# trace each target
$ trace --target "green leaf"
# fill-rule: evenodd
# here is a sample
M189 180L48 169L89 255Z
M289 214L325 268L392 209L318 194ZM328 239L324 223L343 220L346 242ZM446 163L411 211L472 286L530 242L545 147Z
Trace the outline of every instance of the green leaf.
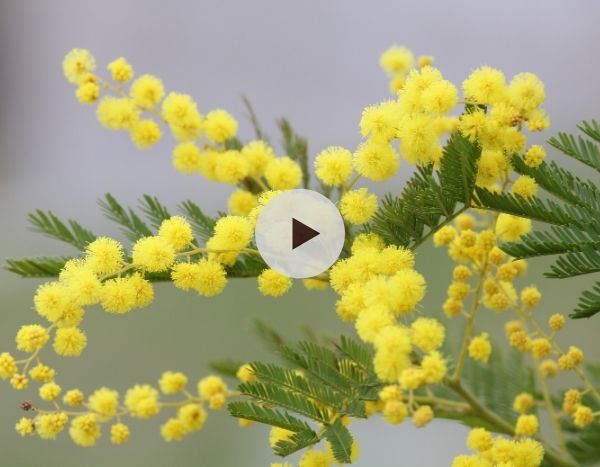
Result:
M64 257L43 257L19 259L7 259L6 262L5 269L18 275L25 278L44 278L57 277L67 261L73 258L68 257Z
M558 149L565 154L594 169L600 173L600 160L598 148L593 142L580 136L576 137L572 135L564 133L558 133L558 136L550 139L548 143ZM583 129L594 129L585 122L578 128Z
M307 447L317 444L320 440L319 436L314 431L310 430L311 431L303 431L294 433L286 440L281 440L277 442L274 448L274 454L285 457Z
M282 144L287 155L292 159L298 162L302 171L303 177L303 187L308 189L310 182L310 172L308 164L308 143L305 137L301 136L294 131L289 121L282 117L277 123L283 138Z
M367 228L380 235L389 243L414 249L463 211L470 207L473 196L477 161L480 154L480 149L459 134L454 134L446 145L439 172L434 172L431 166L419 167L407 183L400 196L387 195L383 200L378 211Z
M188 219L190 222L196 235L205 243L213 234L215 224L216 220L205 214L198 205L190 200L187 200L180 204L179 209Z
M281 407L289 411L294 412L318 422L323 423L328 423L328 413L306 398L295 393L286 390L275 384L258 381L250 383L242 383L238 386L238 390L241 394L253 397L253 398L266 403Z
M110 193L107 193L104 200L99 200L99 204L105 216L110 220L120 225L122 233L130 240L134 242L140 238L153 235L152 231L134 211L132 208L125 209Z
M62 221L50 211L46 212L38 209L33 213L29 214L28 218L33 230L46 236L70 244L82 252L86 248L88 244L96 239L96 236L89 230L83 227L77 222L73 220L69 220L65 222Z
M146 216L149 221L151 226L156 230L158 230L163 221L171 217L167 208L155 197L151 196L147 194L144 194L142 200L140 200L140 207L143 212Z
M273 364L269 364L258 362L252 362L251 366L257 378L261 381L269 382L282 388L335 409L339 412L344 412L345 397L341 394L330 388L321 384L312 382L312 381L298 374L293 370L285 369Z
M570 316L577 319L582 318L588 318L600 312L600 281L598 281L591 289L583 292L579 300L577 307Z
M229 413L234 417L246 419L296 432L307 431L312 431L310 426L305 422L297 418L290 415L289 413L263 406L251 402L237 401L228 404Z
M342 424L340 419L338 418L332 425L328 426L324 432L324 436L330 444L333 453L336 460L340 463L350 463L352 462L351 458L353 439L347 428Z

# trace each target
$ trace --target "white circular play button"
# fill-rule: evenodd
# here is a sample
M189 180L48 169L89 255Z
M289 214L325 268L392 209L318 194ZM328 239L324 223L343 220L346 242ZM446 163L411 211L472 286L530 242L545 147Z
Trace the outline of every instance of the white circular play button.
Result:
M345 235L344 222L336 206L327 198L315 191L303 189L297 189L281 193L271 200L264 208L258 218L255 231L256 244L261 255L269 267L289 277L296 278L313 277L328 269L337 259L344 245Z

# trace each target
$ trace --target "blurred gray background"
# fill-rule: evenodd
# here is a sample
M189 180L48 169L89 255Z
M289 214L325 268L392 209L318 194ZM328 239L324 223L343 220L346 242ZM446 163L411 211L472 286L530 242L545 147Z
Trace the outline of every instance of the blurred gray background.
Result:
M2 214L0 258L68 253L72 250L27 231L26 214L36 208L49 209L62 216L75 218L99 234L120 235L99 213L95 201L107 191L131 205L144 193L155 194L171 207L190 197L211 212L222 209L230 188L193 177L184 177L171 168L169 137L149 151L134 150L126 135L106 131L97 123L93 110L76 102L73 87L62 78L61 59L72 47L87 48L96 56L100 68L121 54L129 59L138 74L151 73L161 77L167 89L193 94L202 111L223 106L241 121L240 135L247 140L252 136L240 99L242 92L250 97L265 127L277 141L274 120L284 115L309 139L311 154L331 144L353 148L359 140L358 122L363 107L388 97L386 78L377 65L379 54L393 43L405 45L418 54L432 54L446 77L459 84L473 68L484 63L500 68L509 76L520 71L535 71L545 82L553 128L531 140L539 142L559 130L572 130L580 119L598 117L600 100L598 85L599 3L594 1L472 1L432 2L371 1L283 2L274 0L242 1L32 1L2 0L0 7L0 207ZM251 331L253 317L265 320L295 339L302 324L310 323L326 335L353 332L335 317L333 293L306 293L298 283L292 292L278 301L260 297L252 280L231 282L225 294L209 301L159 285L155 302L149 309L124 316L109 316L93 308L83 324L91 342L81 359L51 359L63 387L78 386L87 391L106 384L122 391L134 382L154 382L164 369L181 369L193 378L206 374L208 360L221 357L260 358L268 355ZM0 385L0 452L4 466L165 466L263 466L276 459L268 450L264 426L241 430L223 413L211 414L205 429L180 443L166 444L159 437L159 419L132 424L133 437L125 447L112 447L105 439L94 449L78 448L64 434L56 443L21 438L13 431L21 398L4 383ZM465 427L443 420L417 432L407 423L395 428L374 420L354 426L363 453L359 465L449 466L453 455L464 451ZM15 331L21 324L37 321L30 300L39 281L24 280L0 271L0 350L12 350ZM443 253L425 248L419 254L417 267L428 276L430 288L424 309L437 315L451 269ZM541 284L545 294L540 313L545 316L561 309L567 311L589 279L559 284L537 279L545 264L536 261L529 279ZM570 324L564 341L577 340L591 359L598 359L597 321ZM397 179L375 188L380 192L399 189L411 170L404 165ZM490 325L498 328L505 317L485 313Z

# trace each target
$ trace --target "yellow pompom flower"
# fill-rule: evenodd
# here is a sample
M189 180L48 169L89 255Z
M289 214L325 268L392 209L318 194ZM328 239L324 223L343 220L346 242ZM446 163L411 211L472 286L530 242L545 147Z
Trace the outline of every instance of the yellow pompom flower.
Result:
M120 270L124 262L122 245L118 241L105 237L100 237L87 245L86 250L85 264L89 268L96 274L105 275L115 274Z
M412 311L415 307L424 297L426 288L424 276L411 269L405 269L397 272L394 276L390 278L389 285L389 291L388 302L393 312L397 314L403 314Z
M218 143L222 143L229 139L233 138L237 134L238 123L233 116L223 109L217 109L206 114L204 125L204 130L209 138Z
M78 101L83 104L91 104L97 101L100 95L100 89L97 83L91 82L85 82L78 86L75 92L75 95Z
M594 414L591 408L583 405L579 405L576 409L573 415L573 422L577 427L583 428L589 425L593 422L594 418Z
M458 99L458 93L456 87L450 82L446 80L441 80L430 85L421 95L421 103L424 110L436 114L443 114L449 112L457 105Z
M524 159L525 164L531 168L535 168L541 165L545 158L546 153L543 147L539 145L532 145L529 149L525 154Z
M219 219L216 223L214 229L214 234L213 238L219 239L226 250L240 250L246 248L252 237L253 231L252 226L246 218L241 216L226 216Z
M112 130L132 129L134 125L138 122L139 116L139 111L132 100L128 98L119 98L107 96L100 101L97 107L97 117L100 123L105 127Z
M179 171L185 174L191 174L199 171L201 167L201 156L200 151L193 142L184 142L179 144L173 149L172 156L172 161L175 168Z
M403 156L406 160L413 164L417 164L426 165L433 162L439 162L442 151L440 146L437 141L437 135L433 126L431 117L423 114L414 114L404 120L402 125L398 131L398 135L401 140L400 149Z
M366 142L361 144L356 150L353 156L353 165L357 173L373 181L383 181L395 175L400 165L399 156L390 143L377 139L370 139Z
M531 197L536 195L537 189L537 185L534 179L531 177L523 175L517 178L514 182L511 191L515 194L527 198Z
M90 447L95 445L97 441L101 436L101 429L97 419L96 415L90 413L76 417L72 420L70 429L69 430L69 434L75 444L85 447Z
M527 129L533 132L538 131L542 131L546 129L550 126L550 119L548 115L542 110L534 110L528 113L528 118L526 124Z
M227 391L227 387L224 381L221 377L214 375L210 375L201 379L198 383L198 393L202 398L209 399L215 395L224 393Z
M187 404L179 408L177 417L179 421L181 421L184 427L188 432L200 430L203 426L207 417L207 414L205 410L201 405L197 404Z
M88 399L88 405L89 409L101 417L101 419L108 419L116 415L118 408L119 395L117 391L104 387L102 387L91 394Z
M8 352L0 353L0 379L6 379L10 378L18 371L17 366L14 358Z
M408 410L405 404L401 401L396 401L392 400L385 403L382 413L383 416L386 421L391 424L398 424L402 422L408 415Z
M383 250L385 247L385 243L383 239L378 235L374 233L371 232L367 233L362 233L357 235L354 239L351 248L353 254L362 249L369 248L374 248L379 251Z
M11 377L10 382L11 386L16 390L24 390L28 388L29 382L28 378L24 375L20 374L15 374Z
M242 189L238 189L231 194L228 200L228 208L230 213L237 216L246 216L258 205L258 201L255 195L248 191Z
M365 297L364 284L356 282L349 285L347 289L343 293L340 298L336 303L336 312L341 319L345 321L352 321L356 319L359 314L365 307Z
M581 392L575 389L570 389L565 392L563 396L563 400L562 409L565 412L569 414L573 414L578 406L580 405L582 398Z
M447 246L455 239L457 234L456 230L453 226L447 225L438 230L438 231L434 233L433 238L434 245L437 247L442 246Z
M363 137L371 137L379 139L383 141L388 141L396 137L398 131L398 127L401 117L401 110L396 101L388 101L375 105L367 107L363 110L360 122L360 129Z
M124 57L119 57L107 65L107 69L111 72L112 78L115 81L122 83L129 81L134 75L133 67L127 61Z
M144 418L149 418L159 413L160 407L158 403L158 391L149 385L136 385L126 392L124 402L126 407L130 412L133 417Z
M555 376L558 372L558 365L554 360L548 359L543 361L539 365L539 370L543 377L550 378Z
M372 305L359 312L355 324L357 333L361 340L372 343L383 329L396 323L394 315L386 307L379 305Z
M159 381L159 386L162 393L167 394L175 394L180 392L184 390L187 384L188 379L186 375L181 372L174 372L168 371L164 372Z
M555 313L549 317L548 324L550 328L554 331L558 331L562 329L565 325L566 320L564 315L563 315L559 313Z
M63 430L68 420L68 416L63 412L55 412L57 413L42 414L37 416L34 421L36 431L41 439L55 439L58 434Z
M316 176L327 186L338 186L345 183L352 172L352 156L351 152L344 148L336 146L332 146L323 150L317 155L314 163Z
M490 432L483 428L473 428L469 433L467 439L467 446L474 451L481 452L487 451L492 448L493 442L492 436Z
M74 49L65 55L62 63L62 67L64 75L69 82L75 84L79 84L89 73L93 72L96 66L95 59L87 49Z
M552 348L552 344L548 339L544 338L536 338L531 341L531 346L530 350L534 358L539 359L547 357L551 354Z
M528 393L525 392L518 394L515 398L513 402L513 409L517 412L521 414L525 414L535 406L535 401L532 395Z
M329 467L333 465L333 461L331 460L326 452L319 451L312 449L308 449L301 457L298 462L298 467Z
M175 250L169 241L160 236L155 236L151 237L145 237L138 240L134 245L132 251L132 258L133 262L136 266L149 272L160 272L169 268L173 263L175 259Z
M247 160L239 151L233 150L229 150L219 155L216 159L214 175L215 175L215 180L222 183L237 184L247 177L250 168Z
M121 314L131 311L136 306L136 291L132 285L131 281L126 277L121 277L108 280L103 285L100 299L100 303L103 309L107 312Z
M423 68L432 65L434 61L434 57L430 55L423 55L418 57L417 63L419 68Z
M144 109L150 109L156 106L162 99L165 93L162 81L158 78L152 75L147 74L139 77L132 84L130 90L130 96L138 106Z
M238 369L236 373L236 376L240 381L245 382L251 382L256 380L256 376L250 364L242 364Z
M262 294L267 296L278 297L286 293L292 287L292 280L288 277L272 269L265 269L258 277L258 289Z
M530 219L523 218L502 213L497 217L496 228L496 233L500 240L505 241L515 241L525 234L529 233L532 224Z
M410 336L407 329L399 326L390 326L381 330L373 342L376 350L374 360L374 365L375 371L380 380L392 383L398 381L401 372L410 366L410 356L411 347Z
M439 383L445 377L447 370L447 366L446 362L442 356L438 351L433 351L424 356L421 363L421 368L423 372L424 382L427 383Z
M135 302L134 306L137 308L142 308L150 304L154 297L154 292L152 284L141 275L141 274L137 272L127 278L129 285L135 293Z
M442 324L438 321L434 319L421 317L414 321L411 326L411 339L412 343L423 351L427 353L440 348L444 341L445 335L445 330Z
M130 432L129 427L122 423L117 423L112 425L110 431L110 435L111 443L118 445L122 444L128 441L130 436Z
M39 325L24 325L19 330L16 336L17 349L26 352L32 352L43 347L49 339L49 334L46 328Z
M491 344L487 333L482 333L481 335L473 338L470 343L468 349L469 355L473 360L482 362L483 363L487 363L492 350Z
M56 331L53 346L54 349L57 354L63 356L79 356L87 345L87 337L80 329L73 327L69 327L65 328L61 328Z
M538 431L539 427L539 423L537 417L534 415L527 415L523 414L518 417L515 428L515 434L522 436L532 436Z
M173 216L168 219L165 219L161 224L158 232L158 236L165 238L173 247L177 251L183 250L191 244L193 239L193 234L192 229L188 221L184 218L180 216Z
M42 385L39 389L39 395L42 400L47 401L53 401L57 399L61 392L61 387L54 382L49 382Z
M276 190L287 190L295 188L299 186L302 179L302 172L298 164L288 157L283 157L281 158L274 159L266 166L264 175L271 189Z
M346 192L341 198L339 207L342 215L349 222L355 224L364 224L368 222L377 210L377 198L375 194L371 193L365 188L362 188Z
M199 294L206 297L210 297L221 293L227 284L226 272L221 264L215 261L206 258L199 261L197 273L197 281L194 288Z
M433 411L430 406L425 405L419 407L413 414L412 418L414 426L417 428L421 428L426 426L433 419L434 415Z
M173 418L169 418L161 427L161 435L166 442L179 441L183 439L188 432L185 428L184 424L179 419Z
M28 418L23 417L19 421L15 426L15 430L23 437L35 434L35 425L33 420Z
M197 104L190 95L172 92L167 95L162 104L162 115L165 120L170 126L175 138L181 141L197 138L202 127L202 118L197 108Z
M469 77L462 83L465 98L470 101L481 104L495 104L501 102L505 99L507 91L505 78L502 72L496 69L487 66L483 66L473 71Z
M248 163L251 177L261 177L269 163L275 159L275 155L273 150L266 142L259 140L248 142L240 151Z
M541 298L541 294L538 289L534 286L530 286L522 289L521 294L521 302L528 308L532 308L536 307L539 303Z
M158 124L152 120L148 119L140 120L133 124L130 135L133 145L139 149L145 149L149 148L158 142L162 136L162 132Z
M456 217L455 222L457 228L462 231L465 230L471 230L475 227L476 221L474 217L470 214L462 213Z
M73 389L66 392L63 397L63 403L69 406L76 407L82 406L85 401L84 393L78 389Z
M566 354L559 357L558 362L558 366L562 371L566 371L574 369L583 362L584 355L582 350L575 346L570 346Z
M383 70L390 74L397 74L407 72L413 67L414 57L411 51L405 47L394 45L387 49L380 57L380 65Z
M513 106L524 112L532 111L542 104L545 99L545 93L544 86L540 79L533 73L526 72L515 75L511 81L508 88L508 94Z

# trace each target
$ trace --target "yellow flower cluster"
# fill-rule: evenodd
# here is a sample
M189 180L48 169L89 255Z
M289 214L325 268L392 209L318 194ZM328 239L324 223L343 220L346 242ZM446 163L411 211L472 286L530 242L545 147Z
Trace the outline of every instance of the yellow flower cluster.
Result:
M541 444L536 440L526 437L516 440L507 439L501 436L493 437L491 433L482 428L476 428L470 431L467 440L467 446L476 453L474 454L457 456L452 463L452 467L471 467L498 466L509 465L527 467L536 467L542 464L544 456L544 450Z
M321 290L329 285L339 296L335 310L342 320L352 322L360 339L374 347L373 367L380 384L377 400L366 403L368 416L379 413L392 425L410 418L417 428L427 426L438 407L459 413L486 410L466 396L460 379L467 357L484 366L494 357L488 332L475 332L475 319L481 305L496 312L512 310L518 319L506 321L505 332L510 346L530 355L537 371L545 409L557 426L565 414L581 429L594 421L598 414L584 403L583 393L600 398L582 370L583 351L573 345L563 352L555 337L565 324L564 315L554 314L548 320L548 332L535 320L542 296L533 284L518 289L514 282L526 273L527 262L506 256L497 242L516 241L531 230L531 221L506 214L462 214L433 234L433 245L446 247L455 265L442 309L447 318L465 317L461 348L455 357L442 354L447 329L438 319L417 314L426 291L426 280L416 269L412 251L385 242L382 236L355 228L370 221L378 209L378 199L366 188L354 188L358 180L385 181L397 173L401 157L411 164L439 166L444 157L443 144L448 137L460 134L482 148L477 170L478 186L527 198L537 195L536 181L527 175L511 180L512 157L521 157L528 167L539 167L546 156L541 145L527 146L524 130L541 131L550 125L541 106L545 99L544 84L532 73L517 74L508 84L502 72L489 67L478 68L462 84L462 93L433 66L433 57L424 56L415 61L411 51L395 45L381 55L380 64L390 77L395 98L364 109L358 126L363 140L354 151L331 145L315 155L314 172L323 186L335 188L339 209L347 224L347 242L351 249L327 271L303 282L308 289ZM278 157L267 142L258 140L243 144L237 140L238 121L220 108L202 114L191 95L166 91L161 80L151 74L136 76L133 67L122 56L108 64L109 81L98 76L94 57L86 50L74 49L64 57L63 72L81 103L95 104L98 121L107 129L128 131L135 147L148 149L159 141L167 128L176 140L171 163L184 174L200 174L209 180L236 185L228 200L229 215L219 217L206 244L201 246L186 218L175 216L163 221L156 234L137 240L128 251L117 241L103 236L90 243L82 257L67 261L57 280L41 285L34 296L35 311L48 323L24 325L16 334L16 346L27 358L16 359L8 352L0 353L0 378L7 379L16 390L25 390L34 380L40 400L51 405L50 411L27 403L25 410L35 409L35 417L20 419L15 428L20 435L54 439L66 426L74 443L92 447L109 423L111 443L124 444L131 434L124 417L148 419L169 408L176 411L159 429L165 441L177 441L204 426L208 410L221 410L233 394L222 379L212 374L200 380L195 391L189 389L186 374L167 370L155 386L139 383L121 394L105 386L87 395L75 388L64 392L55 379L55 371L41 362L41 351L51 342L56 353L63 356L80 356L88 341L80 326L87 306L98 305L108 313L123 314L150 304L154 296L149 274L168 274L175 287L207 297L222 293L228 281L227 272L243 255L258 255L252 244L255 224L264 207L280 192L300 187L304 175L299 164L289 156ZM466 442L474 454L457 456L452 466L539 466L545 454L541 443L531 438L540 430L537 416L530 412L539 404L530 393L515 394L513 409L519 414L515 424L501 426L501 431L514 434L512 440L475 427ZM559 371L574 371L586 388L565 391L561 412L556 411L545 382ZM273 269L264 269L257 277L258 290L265 296L280 297L291 288L292 280ZM298 467L324 467L336 462L327 441L322 449L311 447L300 458ZM444 384L463 397L464 402L436 397L437 384ZM251 366L246 364L237 369L237 378L245 383L257 380ZM292 433L276 426L269 435L272 446ZM350 457L357 458L359 450L355 442ZM163 400L162 396L180 396L182 400ZM252 421L240 419L240 426L250 426ZM464 104L464 111L457 116L458 104Z
M87 397L78 389L72 389L66 392L62 399L63 406L59 405L60 386L53 382L42 385L39 390L41 399L55 404L53 410L46 410L36 406L34 418L22 417L15 427L16 431L23 436L36 435L43 439L54 439L70 424L68 431L69 435L75 444L85 447L94 446L102 435L104 426L111 426L108 430L111 442L118 445L127 442L130 436L130 429L122 420L127 417L148 418L156 416L161 410L175 409L176 414L162 425L161 434L166 441L178 441L188 434L201 429L207 417L205 406L213 410L218 410L224 407L226 401L232 394L222 379L216 376L207 376L198 382L196 395L187 388L188 377L180 372L165 372L159 381L160 391L149 385L136 385L126 391L121 403L119 392L105 387L96 390ZM175 401L162 401L160 393L167 395L184 395L183 399ZM32 410L32 406L26 406L24 410Z

